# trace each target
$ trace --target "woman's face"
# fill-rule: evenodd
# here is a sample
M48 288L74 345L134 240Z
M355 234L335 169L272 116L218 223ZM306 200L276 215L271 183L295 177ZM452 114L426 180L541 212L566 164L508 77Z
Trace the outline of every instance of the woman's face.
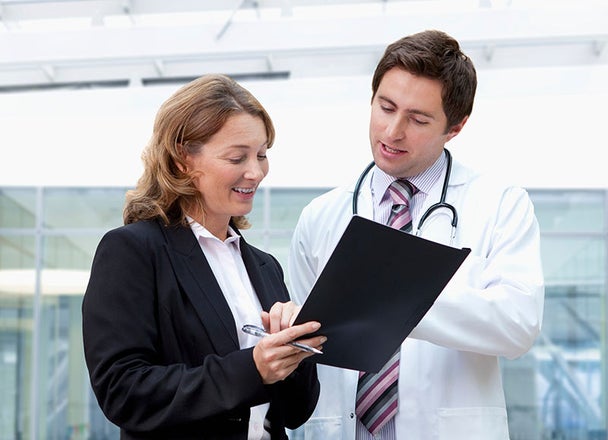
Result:
M194 184L203 196L204 213L187 213L217 237L222 239L226 237L228 223L232 216L240 216L248 214L252 208L254 196L259 184L268 173L269 166L266 154L268 141L263 120L245 113L240 113L230 117L223 126L201 149L197 155L187 155L186 160L189 172L195 174Z

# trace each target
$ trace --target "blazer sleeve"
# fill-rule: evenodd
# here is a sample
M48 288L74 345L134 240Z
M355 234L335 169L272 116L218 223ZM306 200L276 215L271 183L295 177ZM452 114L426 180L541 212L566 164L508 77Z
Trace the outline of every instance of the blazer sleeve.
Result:
M269 387L263 384L253 361L252 349L237 350L219 356L213 349L213 334L204 339L205 328L199 322L174 322L168 311L159 306L160 289L176 289L170 292L180 302L180 295L162 244L158 245L159 238L139 233L140 229L123 227L105 234L99 245L92 266L91 275L82 305L83 321L84 351L92 387L103 411L110 421L124 429L140 432L148 432L192 424L211 424L248 416L250 407L269 401L271 395ZM302 397L297 391L308 385L294 377L284 385L296 390L295 397ZM191 339L196 340L198 351L185 348Z
M320 385L317 376L316 364L306 361L301 362L298 368L284 381L274 385L271 412L280 411L284 426L290 429L296 429L307 421L312 414L317 404L320 392ZM273 414L271 414L271 420L273 420Z

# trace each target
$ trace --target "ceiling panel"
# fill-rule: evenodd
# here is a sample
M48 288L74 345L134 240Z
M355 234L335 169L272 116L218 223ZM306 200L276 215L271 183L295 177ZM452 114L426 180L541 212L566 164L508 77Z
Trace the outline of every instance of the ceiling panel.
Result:
M65 0L61 1L3 0L0 4L0 16L3 27L0 31L0 92L47 87L118 85L143 85L184 80L210 72L221 72L248 78L293 78L371 74L386 45L404 35L430 28L442 29L457 38L479 69L607 64L608 60L608 1L458 1L352 1L240 0L236 1L194 0Z

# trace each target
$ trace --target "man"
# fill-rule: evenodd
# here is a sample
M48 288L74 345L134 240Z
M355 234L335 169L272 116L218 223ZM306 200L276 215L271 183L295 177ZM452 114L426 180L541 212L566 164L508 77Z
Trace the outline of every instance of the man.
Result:
M380 415L370 413L371 402L356 407L370 397L362 395L371 384L361 385L359 372L320 365L321 395L314 415L296 435L310 439L388 439L429 440L433 439L504 440L509 439L506 408L498 357L517 358L529 350L540 331L544 299L538 225L530 199L523 189L496 182L452 161L443 146L462 130L472 110L477 81L473 63L461 51L457 41L440 31L426 31L403 38L388 46L373 75L369 136L375 165L363 180L359 191L354 195L354 186L334 189L312 201L303 211L294 233L289 259L291 293L296 302L303 303L351 218L353 196L358 201L358 215L386 224L391 218L393 181L406 178L407 194L403 196L410 221L405 229L427 239L472 251L430 310L401 346L397 364L396 407L388 403L388 394L378 406ZM455 213L446 208L432 210L422 225L419 221L429 207L440 201L444 181L448 182L445 201L454 207L459 221L454 235L451 223ZM361 422L374 419L375 426L367 427Z

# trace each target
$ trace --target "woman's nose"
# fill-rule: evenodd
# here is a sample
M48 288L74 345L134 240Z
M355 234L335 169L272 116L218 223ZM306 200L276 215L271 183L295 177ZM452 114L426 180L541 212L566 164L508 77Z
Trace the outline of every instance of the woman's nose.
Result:
M267 165L265 161L261 161L257 160L250 161L248 165L247 169L245 173L245 178L253 180L260 181L265 177L267 170Z

